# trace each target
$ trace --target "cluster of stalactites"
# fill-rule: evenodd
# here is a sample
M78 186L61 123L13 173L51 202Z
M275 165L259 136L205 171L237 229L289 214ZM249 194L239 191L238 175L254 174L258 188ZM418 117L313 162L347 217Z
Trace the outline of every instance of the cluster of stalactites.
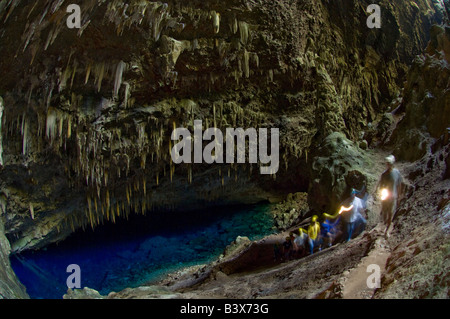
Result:
M169 133L163 130L169 126L155 118L150 121L136 121L132 124L108 123L113 129L105 129L105 122L101 118L101 111L110 106L117 106L121 87L125 88L121 103L126 107L131 106L134 102L131 96L133 85L125 80L125 73L134 66L121 60L108 62L78 61L72 53L66 65L60 72L57 82L49 82L44 91L44 104L46 112L43 116L38 114L37 136L46 139L56 152L63 154L69 141L76 145L76 156L69 160L70 169L75 172L77 178L82 179L89 190L86 202L86 216L92 226L105 219L114 221L117 216L126 216L130 210L143 212L151 206L150 194L148 185L159 185L161 176L167 176L172 181L177 170L170 157L171 142ZM110 1L105 16L110 23L116 24L118 34L134 25L141 25L147 22L152 32L154 42L160 40L164 28L177 28L181 26L176 19L172 19L167 5L158 2L134 1L127 5L122 1ZM222 38L172 41L176 44L181 43L180 55L185 48L192 50L206 43L219 50L222 64L230 57L229 50L238 51L236 69L232 74L238 83L240 78L249 78L253 67L259 69L259 58L257 53L249 51L251 42L251 27L245 22L234 18L229 26L237 41L228 42ZM53 106L52 95L57 91L61 94L71 90L75 84L83 83L94 87L97 92L102 92L102 86L107 81L111 86L111 99L104 98L100 105L95 107L97 120L94 122L81 112L80 97L73 93L69 109ZM235 103L213 105L211 109L212 116L204 118L205 127L256 127L264 120L258 112L246 111ZM34 135L29 119L23 114L16 124L20 129L23 139L22 151L25 155L29 147L30 136ZM221 26L221 14L213 11L210 16L215 35L227 27ZM32 23L26 28L24 50L36 35L36 25ZM224 186L226 178L231 176L233 169L237 180L237 165L231 165L227 170L219 170L219 178ZM59 31L58 26L49 33L45 48L54 42ZM186 171L188 183L193 183L194 167L189 166ZM129 180L122 188L122 192L117 192L117 181ZM193 119L176 124L186 127L192 127ZM218 75L208 74L212 85L217 79ZM31 99L35 86L32 85L27 96ZM273 81L273 71L269 70L267 74L268 78ZM132 166L137 158L140 163L139 167ZM158 165L165 162L169 167L166 172L166 165ZM81 225L72 219L71 224ZM49 7L47 14L56 7ZM225 107L230 108L229 112L224 112ZM127 200L119 200L125 196Z
M133 26L144 25L151 30L152 40L158 41L164 29L171 28L180 31L184 28L184 25L170 15L167 3L143 1L139 0L125 2L120 0L113 0L108 3L105 18L110 22L116 24L116 30L118 35L122 35L124 30Z

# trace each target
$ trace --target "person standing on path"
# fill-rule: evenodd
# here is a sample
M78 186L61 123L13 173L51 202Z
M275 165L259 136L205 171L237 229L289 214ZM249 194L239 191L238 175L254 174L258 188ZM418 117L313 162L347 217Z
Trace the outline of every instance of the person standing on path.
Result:
M394 167L395 161L395 157L392 155L390 155L384 159L386 159L386 163L387 169L381 176L380 180L377 187L377 191L381 189L381 198L382 202L381 207L381 216L384 223L386 227L385 233L385 237L388 238L390 234L389 231L394 214L397 208L399 198L403 196L403 178L401 174L398 169Z

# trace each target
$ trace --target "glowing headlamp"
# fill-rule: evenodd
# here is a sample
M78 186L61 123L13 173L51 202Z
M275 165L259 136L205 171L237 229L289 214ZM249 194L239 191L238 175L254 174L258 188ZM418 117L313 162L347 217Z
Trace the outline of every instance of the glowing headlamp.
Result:
M389 197L389 191L386 189L382 189L381 192L381 200L384 201Z

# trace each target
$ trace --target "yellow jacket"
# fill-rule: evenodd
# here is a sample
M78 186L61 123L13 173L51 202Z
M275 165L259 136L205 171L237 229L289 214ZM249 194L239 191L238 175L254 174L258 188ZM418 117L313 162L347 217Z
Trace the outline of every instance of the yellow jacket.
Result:
M314 224L309 226L308 231L308 235L310 239L315 240L316 240L320 232L320 224L318 222L314 222Z

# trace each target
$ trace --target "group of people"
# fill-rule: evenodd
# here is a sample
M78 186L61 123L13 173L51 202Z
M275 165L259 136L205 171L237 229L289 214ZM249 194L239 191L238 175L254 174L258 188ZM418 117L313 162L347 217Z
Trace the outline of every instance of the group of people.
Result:
M275 245L275 259L288 260L305 256L308 252L312 254L317 250L330 247L339 239L343 239L346 243L359 234L364 231L367 221L363 215L366 209L367 193L362 198L356 195L362 195L364 189L360 191L352 188L350 196L342 204L340 211L334 215L323 214L320 223L318 215L314 215L311 220L307 230L300 228L296 231L291 232L285 239L281 246ZM383 222L386 227L384 236L389 237L390 226L396 209L399 197L403 192L403 179L398 169L394 168L395 156L391 155L386 158L387 169L381 176L380 180L376 188L376 192L381 191L381 217Z

